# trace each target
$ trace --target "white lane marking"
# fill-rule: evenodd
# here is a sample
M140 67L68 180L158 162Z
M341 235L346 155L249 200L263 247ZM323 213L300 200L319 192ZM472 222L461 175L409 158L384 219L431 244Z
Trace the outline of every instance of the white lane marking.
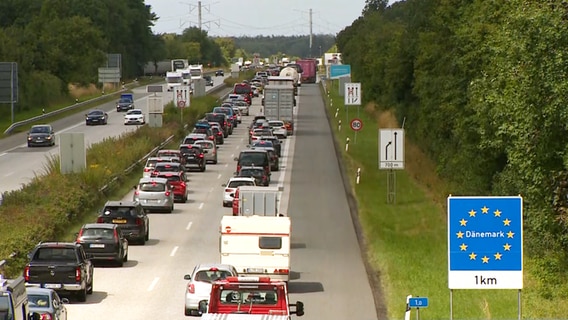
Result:
M211 187L209 192L213 192L214 191L214 187Z
M5 173L4 177L8 177L14 174L14 172L10 172L6 174Z
M219 179L223 176L220 174L219 174L218 175L217 179Z
M234 158L234 154L230 154L232 155L229 157Z
M205 203L202 203L200 204L198 209L201 210L203 208L204 204Z
M176 253L179 247L177 246L175 246L172 250L170 254L171 257L175 256Z
M191 226L192 226L192 222L191 221L187 224L186 229L186 230L190 230Z
M241 138L241 142L245 141L244 140L244 138Z
M0 153L0 157L3 156L7 155L7 153L5 152L1 154Z
M229 167L228 166L228 164L225 164L225 168Z
M148 288L147 291L152 291L155 287L157 284L159 280L159 277L155 277L157 278L154 278L152 282Z
M235 148L235 149L239 149L240 146L238 144Z

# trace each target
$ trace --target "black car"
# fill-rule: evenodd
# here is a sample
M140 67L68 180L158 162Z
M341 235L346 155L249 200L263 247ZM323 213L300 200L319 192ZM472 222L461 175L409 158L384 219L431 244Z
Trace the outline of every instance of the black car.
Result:
M204 81L205 79L206 85L207 86L214 86L214 82L211 76L206 76L208 75L204 76L203 77Z
M205 120L212 122L216 122L220 124L223 131L224 137L225 138L227 138L232 132L232 127L229 127L229 121L227 115L224 113L207 113L205 116Z
M97 219L97 223L110 223L118 225L129 243L139 243L144 245L147 240L149 240L149 219L146 212L143 208L140 203L132 201L107 201L101 213Z
M255 179L255 182L257 186L269 186L269 178L265 171L263 167L251 166L243 166L238 173L234 173L236 177L250 177Z
M199 146L195 145L182 144L180 147L180 151L185 159L185 167L188 171L191 169L197 169L203 173L206 169L206 163L204 155L204 150Z
M121 228L119 228L117 224L107 223L92 223L83 225L78 234L76 242L82 245L85 252L91 255L91 261L111 261L117 263L121 268L128 259L128 241L123 234Z
M218 70L215 72L215 76L224 76L224 70L218 69L220 70Z
M229 124L233 126L231 127L237 128L238 124L237 116L236 115L233 110L232 105L228 105L224 106L216 107L213 110L214 113L222 113L226 114L228 119L229 119ZM230 128L230 133L232 133L232 128Z
M101 110L91 110L85 115L86 117L86 125L95 125L99 124L106 125L108 122L108 115L105 111Z
M270 142L275 150L278 157L282 157L282 144L278 137L274 136L261 136L252 144L258 143L262 141Z
M55 134L53 129L51 125L45 124L40 125L35 125L31 127L27 135L27 147L40 146L51 146L55 145Z

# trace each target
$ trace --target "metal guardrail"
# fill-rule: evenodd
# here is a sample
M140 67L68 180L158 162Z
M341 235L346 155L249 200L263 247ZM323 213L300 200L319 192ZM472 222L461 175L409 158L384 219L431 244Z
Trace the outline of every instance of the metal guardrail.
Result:
M101 95L100 97L95 98L76 103L70 106L66 107L47 113L34 117L24 120L16 122L11 125L4 132L5 135L11 133L15 129L21 126L37 121L54 116L58 114L66 112L89 104L124 92L129 90L127 87L118 91L108 94Z

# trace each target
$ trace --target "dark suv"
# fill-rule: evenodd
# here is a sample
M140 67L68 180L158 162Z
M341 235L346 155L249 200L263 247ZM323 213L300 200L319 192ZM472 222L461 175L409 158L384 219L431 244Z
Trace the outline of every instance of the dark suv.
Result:
M227 106L215 107L213 110L214 113L222 113L226 114L228 119L231 123L235 129L238 125L237 115L235 113L232 107L233 106L225 105Z
M220 124L224 134L224 138L227 138L229 134L232 134L232 126L228 126L230 125L229 120L226 114L224 113L208 113L204 116L206 120L212 122L216 122Z
M206 163L204 155L204 151L199 145L194 145L182 144L179 148L182 154L185 159L185 163L186 163L185 167L188 171L193 168L195 168L202 172L206 171Z
M238 174L242 167L258 166L264 168L265 172L268 177L268 181L270 181L271 170L270 169L271 165L268 153L264 150L254 150L249 149L240 151L239 157L234 158L237 162L237 166L236 173Z
M83 248L86 253L91 255L91 261L111 261L117 263L121 268L128 259L128 242L117 224L103 223L84 224L78 233L76 242L82 245Z
M130 201L107 201L101 213L97 219L97 223L110 223L118 225L127 240L131 243L137 242L144 245L147 240L149 240L149 219L146 212L138 202Z

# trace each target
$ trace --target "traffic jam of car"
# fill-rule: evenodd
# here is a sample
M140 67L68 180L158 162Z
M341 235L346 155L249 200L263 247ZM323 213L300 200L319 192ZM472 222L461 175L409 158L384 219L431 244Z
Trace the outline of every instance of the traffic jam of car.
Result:
M96 265L123 267L129 260L129 245L144 246L150 238L151 213L172 213L178 204L187 203L191 195L189 182L191 175L206 174L208 166L219 164L218 150L230 137L238 126L246 126L249 144L234 157L235 172L222 187L222 207L231 207L232 211L220 221L221 237L241 244L241 248L220 246L221 262L217 263L206 262L198 264L184 278L187 282L184 311L185 316L234 313L244 305L255 314L277 314L288 320L291 314L304 315L302 302L289 303L287 289L290 270L290 220L278 211L278 188L272 187L272 173L280 171L280 160L287 149L283 147L284 142L293 132L289 131L293 107L290 107L290 119L270 118L268 104L250 111L254 97L262 97L261 90L268 82L268 75L258 72L253 85L248 81L238 83L224 101L203 116L180 142L177 148L162 149L146 159L139 181L133 187L132 199L105 202L94 222L85 224L77 231L75 242L40 242L30 254L23 274L28 290L30 304L42 319L67 319L66 306L71 299L84 303L93 292ZM144 113L135 107L132 96L123 95L117 104L117 111L125 111L124 124L146 125ZM54 145L54 132L50 125L33 126L28 135L28 146ZM95 109L86 114L86 125L107 125L109 118L104 110ZM268 199L263 208L247 208L248 201L262 196ZM232 233L223 233L227 228L222 225L231 218ZM267 232L282 235L278 237L266 237ZM267 256L268 249L273 257Z

